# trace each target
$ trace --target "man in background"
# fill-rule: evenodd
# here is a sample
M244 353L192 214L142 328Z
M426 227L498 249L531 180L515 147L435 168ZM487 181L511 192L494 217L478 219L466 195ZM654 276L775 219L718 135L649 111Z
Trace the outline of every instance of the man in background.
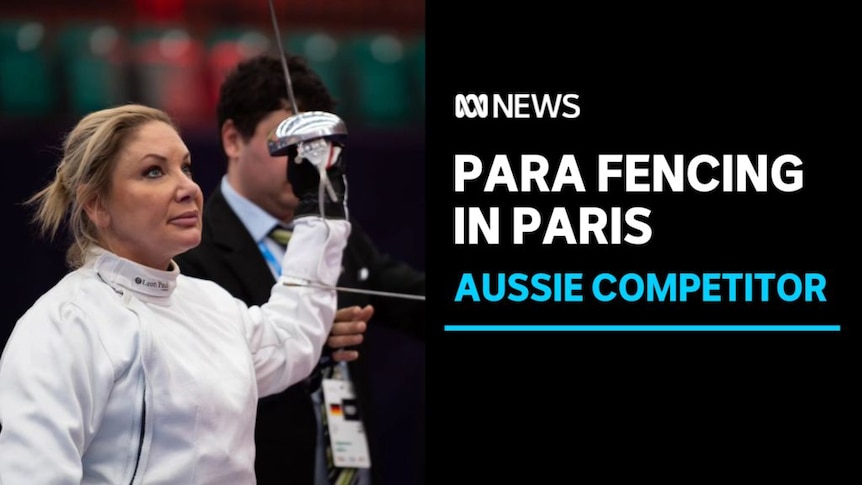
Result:
M184 274L213 280L250 305L266 302L277 275L291 270L274 265L285 246L276 240L289 233L297 200L286 177L288 158L269 156L266 138L280 122L293 114L280 58L263 55L242 62L227 76L220 89L217 111L221 145L227 158L227 172L208 198L204 211L202 243L176 259ZM401 330L419 339L424 339L425 319L424 300L339 292L337 321L328 343L335 351L321 359L320 372L280 394L259 400L256 428L256 470L259 485L278 484L307 485L327 483L326 429L321 424L321 380L336 378L351 380L370 455L371 469L334 470L352 478L345 483L382 484L382 445L371 415L371 384L366 343L363 338L364 322ZM355 218L351 218L352 230L345 252L339 286L418 295L425 294L425 274L380 252ZM287 58L297 110L335 112L335 102L323 82L300 55Z

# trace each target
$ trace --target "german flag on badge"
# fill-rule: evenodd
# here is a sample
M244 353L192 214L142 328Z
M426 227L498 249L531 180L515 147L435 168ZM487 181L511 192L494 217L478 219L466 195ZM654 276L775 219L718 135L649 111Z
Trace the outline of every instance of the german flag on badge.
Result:
M334 404L330 404L330 414L333 416L339 416L339 417L343 416L342 408L340 404L332 403Z

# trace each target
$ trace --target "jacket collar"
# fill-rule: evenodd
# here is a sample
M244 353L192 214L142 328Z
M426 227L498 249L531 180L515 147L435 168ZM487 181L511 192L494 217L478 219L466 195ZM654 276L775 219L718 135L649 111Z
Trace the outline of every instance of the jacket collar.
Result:
M95 248L89 252L85 266L92 266L99 278L119 293L130 292L144 300L156 302L160 301L166 302L175 290L179 269L176 263L171 262L171 269L167 271L154 269L134 262L101 248Z

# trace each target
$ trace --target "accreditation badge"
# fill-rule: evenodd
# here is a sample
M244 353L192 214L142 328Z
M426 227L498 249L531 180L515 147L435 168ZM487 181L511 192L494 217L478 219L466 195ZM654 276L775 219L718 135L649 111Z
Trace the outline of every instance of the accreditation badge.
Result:
M371 465L366 436L359 413L358 405L351 381L336 379L323 379L322 384L323 395L334 465L339 467L358 468L369 468Z

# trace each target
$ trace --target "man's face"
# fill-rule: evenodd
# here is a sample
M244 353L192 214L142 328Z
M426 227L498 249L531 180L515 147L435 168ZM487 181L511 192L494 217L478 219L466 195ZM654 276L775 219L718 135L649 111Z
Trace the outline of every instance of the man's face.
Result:
M270 113L259 122L252 137L246 141L239 137L238 159L235 165L237 185L236 189L243 195L278 219L284 221L290 220L297 205L298 201L287 179L287 156L274 157L270 156L267 144L267 137L281 122L293 114L289 110L281 109Z

